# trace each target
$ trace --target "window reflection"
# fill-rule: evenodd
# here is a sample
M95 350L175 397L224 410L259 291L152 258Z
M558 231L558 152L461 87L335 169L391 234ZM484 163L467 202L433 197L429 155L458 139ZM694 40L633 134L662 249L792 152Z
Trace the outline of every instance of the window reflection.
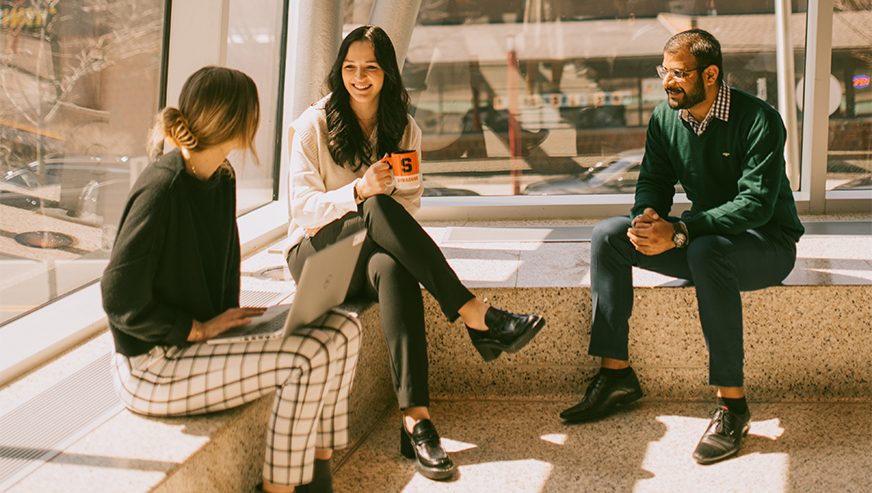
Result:
M108 9L105 2L93 0L0 0L0 173L0 268L3 274L0 284L0 324L100 277L129 188L146 163L144 141L158 107L164 2L160 0L117 0Z
M280 77L281 33L284 3L277 0L230 0L229 5L229 20L227 46L227 66L243 71L254 80L258 88L261 107L261 122L254 142L261 162L259 167L249 160L245 153L235 152L229 157L237 172L237 204L239 214L244 213L268 203L273 199L275 156L275 139L277 127L278 107L278 90Z
M644 147L646 127L654 107L666 98L655 67L662 62L662 48L672 34L695 27L711 31L722 42L727 84L762 98L778 109L778 78L774 2L699 0L596 2L576 2L565 0L423 0L402 75L413 100L413 115L423 131L423 161L426 195L476 194L481 195L526 194L552 188L564 194L633 193L632 186L588 186L583 178L596 163L618 162ZM794 61L794 73L786 75L794 88L803 74L807 1L786 1ZM347 23L366 23L367 1L356 0ZM791 124L799 134L799 118ZM628 172L625 182L633 181L631 168Z
M836 1L834 5L833 41L831 90L832 94L830 111L826 189L831 190L872 190L872 87L869 80L872 75L872 32L869 28L872 23L872 12L869 8L869 2L851 1Z

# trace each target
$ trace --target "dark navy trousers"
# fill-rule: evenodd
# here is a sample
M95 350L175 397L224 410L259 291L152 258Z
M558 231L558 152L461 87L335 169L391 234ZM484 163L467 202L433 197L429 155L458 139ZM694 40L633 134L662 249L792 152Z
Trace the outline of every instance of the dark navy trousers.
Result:
M743 361L744 363L742 304L740 292L760 289L781 283L793 269L796 257L796 243L773 223L735 235L710 235L692 238L686 249L671 249L659 255L648 256L636 251L626 234L631 225L631 217L615 217L601 222L595 227L592 238L591 283L593 314L589 355L629 361L628 350L629 319L633 309L633 291L632 270L634 266L669 276L690 280L695 286L701 324L709 356L709 384L721 387L743 387Z

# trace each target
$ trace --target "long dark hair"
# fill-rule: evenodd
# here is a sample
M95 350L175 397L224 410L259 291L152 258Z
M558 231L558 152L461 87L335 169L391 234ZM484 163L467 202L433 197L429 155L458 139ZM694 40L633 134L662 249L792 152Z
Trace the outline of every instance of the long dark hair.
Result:
M367 41L372 44L377 62L384 73L384 83L379 96L379 104L377 114L377 143L376 156L380 157L386 153L400 150L398 146L408 123L407 115L410 107L410 98L403 84L396 58L396 52L390 39L382 28L375 26L361 26L350 32L343 41L327 80L327 85L332 94L325 106L328 131L328 148L333 159L339 166L347 167L356 172L362 166L371 164L373 160L372 144L364 133L350 105L350 95L343 84L342 71L344 62L351 44L358 41Z

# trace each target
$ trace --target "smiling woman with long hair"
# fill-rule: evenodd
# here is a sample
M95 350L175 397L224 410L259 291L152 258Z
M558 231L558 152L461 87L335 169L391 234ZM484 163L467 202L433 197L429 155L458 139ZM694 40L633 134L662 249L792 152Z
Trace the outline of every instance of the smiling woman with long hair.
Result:
M342 43L327 82L330 94L307 109L291 126L289 203L291 219L286 255L292 276L298 280L306 257L366 227L368 234L349 289L349 296L364 296L379 303L383 331L389 350L393 382L404 417L401 429L401 453L416 460L418 471L432 479L446 479L452 476L455 466L442 446L428 411L429 401L427 344L420 282L433 296L450 322L460 316L476 349L486 361L493 361L503 352L518 352L544 327L544 319L537 315L516 315L485 304L464 287L438 247L413 217L420 207L423 184L411 189L397 189L388 164L377 159L386 154L409 149L421 153L421 130L409 114L410 100L402 82L393 44L380 27L362 26L349 33Z

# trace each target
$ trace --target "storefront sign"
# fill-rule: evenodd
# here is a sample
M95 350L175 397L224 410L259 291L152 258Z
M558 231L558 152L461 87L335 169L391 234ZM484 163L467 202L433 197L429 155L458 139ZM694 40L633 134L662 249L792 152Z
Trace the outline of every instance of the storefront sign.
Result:
M5 29L18 30L29 33L36 33L40 32L57 12L55 7L38 8L30 7L19 7L15 5L21 2L3 2L0 6L0 28Z

